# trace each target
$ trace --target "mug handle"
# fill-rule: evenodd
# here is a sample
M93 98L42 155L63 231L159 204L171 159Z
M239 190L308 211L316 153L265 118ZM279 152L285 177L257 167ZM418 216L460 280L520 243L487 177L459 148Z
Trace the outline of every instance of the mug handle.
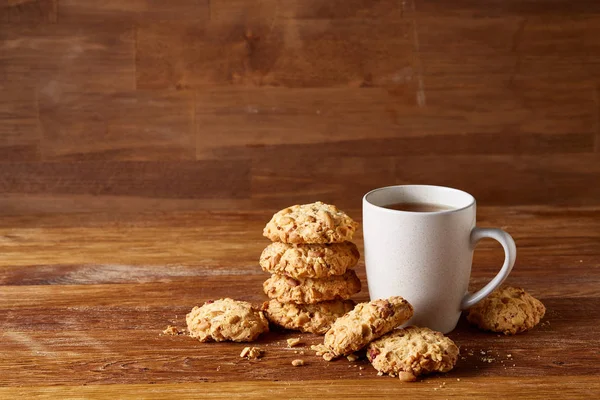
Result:
M504 263L501 269L495 277L486 285L481 289L473 294L467 293L464 297L461 303L461 310L465 310L475 305L486 297L501 284L507 278L513 267L516 259L516 247L513 238L506 232L500 229L492 228L481 228L475 227L471 232L470 238L473 248L483 238L490 238L494 239L500 243L504 249L505 257Z

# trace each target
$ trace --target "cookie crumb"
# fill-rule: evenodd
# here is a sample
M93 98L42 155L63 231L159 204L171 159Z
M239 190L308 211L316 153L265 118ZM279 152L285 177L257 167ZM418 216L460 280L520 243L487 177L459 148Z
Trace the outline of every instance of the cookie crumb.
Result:
M346 357L348 361L353 362L357 360L358 358L358 357L355 353L351 354Z
M412 382L416 381L416 377L413 373L404 371L402 371L398 373L398 377L400 381L407 382Z
M300 359L296 359L292 361L291 364L296 367L301 366L305 365L304 364L304 360Z
M319 344L317 345L313 345L309 348L314 351L315 351L317 356L322 356L325 361L330 361L334 359L335 358L334 354L330 352L330 349L323 344Z
M241 359L242 358L253 359L257 359L261 357L263 352L262 350L256 347L245 347L240 354Z
M300 338L288 338L287 341L288 347L292 348L293 347L297 346L301 344L301 342Z
M462 380L459 378L455 379L459 382Z
M170 325L169 325L163 330L162 334L165 335L175 336L180 334L183 333L179 331L177 327Z
M377 376L383 376L384 375L383 372L379 371L378 370Z
M364 370L365 367L364 366L360 366L359 369L360 370Z

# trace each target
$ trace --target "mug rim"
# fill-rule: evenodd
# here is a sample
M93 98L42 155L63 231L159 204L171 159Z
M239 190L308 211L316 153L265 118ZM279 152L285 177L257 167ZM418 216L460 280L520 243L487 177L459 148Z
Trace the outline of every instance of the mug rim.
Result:
M476 203L474 196L467 192L459 189L445 186L431 185L410 184L408 185L391 185L374 189L366 193L363 197L363 202L382 211L393 213L401 213L417 215L434 215L447 214L462 211L473 207ZM448 190L461 193L469 197L470 199L469 203L465 206L447 210L433 211L409 211L392 209L375 204L369 201L368 197L377 191L388 190L395 188L416 188L418 187L432 188L439 189Z

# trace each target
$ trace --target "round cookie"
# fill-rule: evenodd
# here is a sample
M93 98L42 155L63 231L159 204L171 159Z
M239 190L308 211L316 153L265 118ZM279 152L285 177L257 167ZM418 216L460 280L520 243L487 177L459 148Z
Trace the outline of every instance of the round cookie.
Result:
M276 213L264 228L263 235L273 241L295 244L310 243L339 243L351 240L358 226L348 215L333 205L317 202L309 204L291 206Z
M352 300L341 300L327 301L314 304L305 304L281 303L276 300L272 300L264 303L262 309L265 313L268 320L274 324L290 330L297 330L304 332L319 334L325 334L337 318L352 310L355 304Z
M263 271L290 276L294 278L323 278L334 275L341 275L356 265L360 257L360 253L354 243L350 242L327 244L290 244L275 242L265 248L262 253L259 262Z
M337 319L325 336L324 344L329 350L329 354L323 357L329 359L342 355L347 355L361 349L369 343L409 320L413 314L413 306L400 296L394 296L387 299L381 299L359 304L351 311L342 317Z
M515 334L529 330L539 323L545 313L545 307L540 301L533 297L521 288L506 286L495 291L486 298L468 310L467 320L481 329L496 332L500 332L506 335Z
M202 307L195 307L186 316L187 325L190 336L196 338L202 342L213 341L218 341L249 342L255 340L262 332L268 332L268 321L262 311L255 310L250 303L242 301L237 301L230 298L226 298L218 300L206 302Z
M404 381L415 381L417 376L433 372L449 372L457 362L459 350L453 341L442 334L431 329L411 326L406 328L394 331L369 344L367 351L367 357L375 369L391 376L397 376Z
M335 300L345 300L361 290L361 283L354 270L349 270L344 274L321 279L312 278L296 279L284 275L274 274L267 280L263 284L264 291L269 298L278 300L283 303L312 304L324 301Z

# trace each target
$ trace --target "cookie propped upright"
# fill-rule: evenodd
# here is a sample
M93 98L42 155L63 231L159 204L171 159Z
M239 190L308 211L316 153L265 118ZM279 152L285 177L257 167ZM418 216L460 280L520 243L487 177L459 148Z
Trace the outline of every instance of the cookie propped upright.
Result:
M325 359L330 360L338 356L347 355L361 349L376 339L391 331L396 327L408 321L413 316L413 306L401 296L394 296L387 299L380 299L365 303L358 304L354 309L335 321L331 328L325 335L323 346L319 349Z
M319 202L309 204L297 205L286 208L274 214L263 230L263 235L274 242L280 242L294 244L308 243L312 244L335 243L340 243L351 240L359 225L344 212L338 209L335 205L331 205Z

